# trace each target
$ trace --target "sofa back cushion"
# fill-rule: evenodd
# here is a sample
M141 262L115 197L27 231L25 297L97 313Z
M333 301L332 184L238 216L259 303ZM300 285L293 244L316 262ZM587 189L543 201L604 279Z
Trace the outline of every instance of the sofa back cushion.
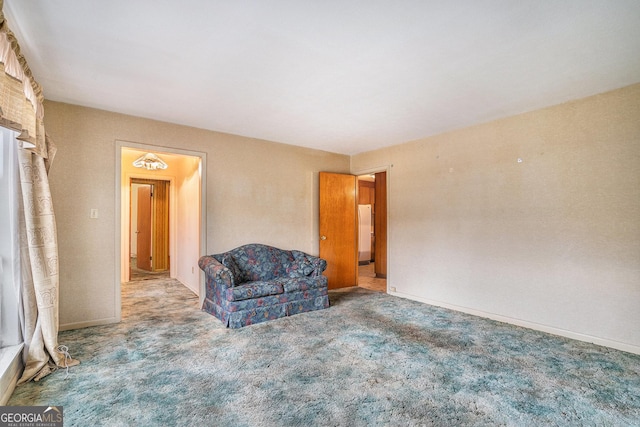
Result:
M285 250L261 244L247 244L221 254L213 255L216 259L228 269L232 277L233 287L249 282L266 281L285 277L294 278L309 276L316 277L320 276L326 267L326 261L298 250Z
M248 244L232 250L227 253L231 255L234 261L242 273L243 282L262 281L268 281L278 277L287 276L286 268L294 260L291 251L282 250L278 248L260 244Z

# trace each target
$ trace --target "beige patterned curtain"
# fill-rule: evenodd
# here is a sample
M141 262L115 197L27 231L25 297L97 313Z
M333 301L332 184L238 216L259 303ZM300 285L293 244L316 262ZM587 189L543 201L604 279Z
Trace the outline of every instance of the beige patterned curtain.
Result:
M25 370L19 383L31 380L38 380L59 367L66 367L80 363L69 358L67 351L60 351L58 344L58 288L59 282L57 240L55 220L45 164L43 157L31 151L22 149L18 154L22 202L20 206L19 224L21 261L21 284L22 314L21 323L25 345Z
M71 366L80 362L71 359L66 351L60 351L58 344L58 288L59 284L56 228L47 174L48 169L55 153L55 147L45 134L43 122L44 113L42 104L43 98L41 88L35 81L13 34L9 29L2 13L3 0L0 0L0 125L19 132L17 139L20 146L18 157L20 178L19 217L18 232L20 236L20 259L22 280L20 284L21 306L21 327L25 344L24 356L25 370L19 383L40 379L58 367Z

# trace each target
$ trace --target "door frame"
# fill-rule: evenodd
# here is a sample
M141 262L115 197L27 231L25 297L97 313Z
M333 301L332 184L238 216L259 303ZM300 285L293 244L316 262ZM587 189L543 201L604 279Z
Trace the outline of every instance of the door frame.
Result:
M130 231L131 193L130 195L132 181L137 179L144 180L149 180L149 175L133 174L127 173L125 177L126 179L126 188L122 187L122 201L123 217L126 210L128 216L126 219L121 218L122 223L121 227L126 229L126 239L123 233L119 237L123 240L120 245L121 251L119 259L121 263L125 260L130 263ZM177 208L176 203L169 203L169 258L175 260L177 251L176 242L176 231L177 226L176 219ZM177 200L177 189L175 185L175 178L167 175L155 175L153 180L160 181L168 181L170 186L169 191L169 200ZM118 275L123 283L130 280L130 269L122 266ZM175 277L175 267L170 264L169 277ZM160 150L148 150L157 152Z
M122 167L122 150L127 148L144 151L161 152L200 158L200 189L199 256L206 254L206 244L207 218L206 211L207 201L206 197L207 191L206 183L207 153L119 140L115 140L115 146L116 167L115 174L115 210L116 230L121 231L115 233L115 280L114 284L115 316L118 323L121 319L121 284L129 279L129 268L123 269L123 255L130 257L129 249L130 185L123 186ZM175 234L176 225L172 222L176 220L177 202L170 205L170 258L176 260L177 241ZM170 181L170 199L177 201L177 190L173 177L162 175L157 175L158 179ZM204 274L200 270L199 289L200 306L204 300L205 290ZM142 176L136 176L136 174L127 174L124 181L128 184L131 177L149 179L148 175ZM170 272L170 276L174 277L175 272ZM175 264L172 262L171 271Z
M391 293L395 292L395 288L391 286L391 277L389 260L391 251L391 234L389 217L390 207L390 181L391 169L393 168L393 164L375 167L372 168L360 169L350 172L356 176L372 174L383 172L386 172L386 213L387 249L386 257L387 273L386 275L387 293Z
M131 240L133 224L134 219L131 215L132 210L131 201L133 199L132 188L134 184L145 185L151 186L151 210L150 214L151 230L150 240L151 246L151 267L149 271L155 272L164 270L158 270L153 260L157 261L158 240L157 239L158 233L157 229L158 225L156 221L157 215L157 210L159 205L157 197L154 197L155 186L162 182L169 182L169 193L168 198L165 203L168 208L169 224L169 231L168 235L163 237L160 241L164 246L168 243L170 249L167 253L166 264L169 265L169 272L171 268L170 258L171 260L171 244L173 212L172 205L174 203L173 194L172 182L166 180L148 177L144 179L132 177L129 180L130 213L129 222L129 252L131 256Z

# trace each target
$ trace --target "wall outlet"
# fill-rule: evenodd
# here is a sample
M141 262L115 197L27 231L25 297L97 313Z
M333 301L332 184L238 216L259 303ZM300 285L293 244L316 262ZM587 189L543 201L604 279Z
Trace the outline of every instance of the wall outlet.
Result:
M390 291L392 292L396 292L396 287L390 287Z

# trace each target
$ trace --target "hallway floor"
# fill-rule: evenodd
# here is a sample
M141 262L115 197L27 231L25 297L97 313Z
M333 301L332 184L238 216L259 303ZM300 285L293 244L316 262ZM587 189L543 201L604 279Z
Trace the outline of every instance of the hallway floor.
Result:
M375 272L374 263L371 263L367 265L361 265L357 268L359 268L358 286L364 288L380 292L387 293L387 283L386 279L380 278L376 278Z
M136 261L138 260L134 257L130 257L130 281L135 281L155 279L164 278L169 278L169 272L168 270L157 272L153 272L137 268Z

